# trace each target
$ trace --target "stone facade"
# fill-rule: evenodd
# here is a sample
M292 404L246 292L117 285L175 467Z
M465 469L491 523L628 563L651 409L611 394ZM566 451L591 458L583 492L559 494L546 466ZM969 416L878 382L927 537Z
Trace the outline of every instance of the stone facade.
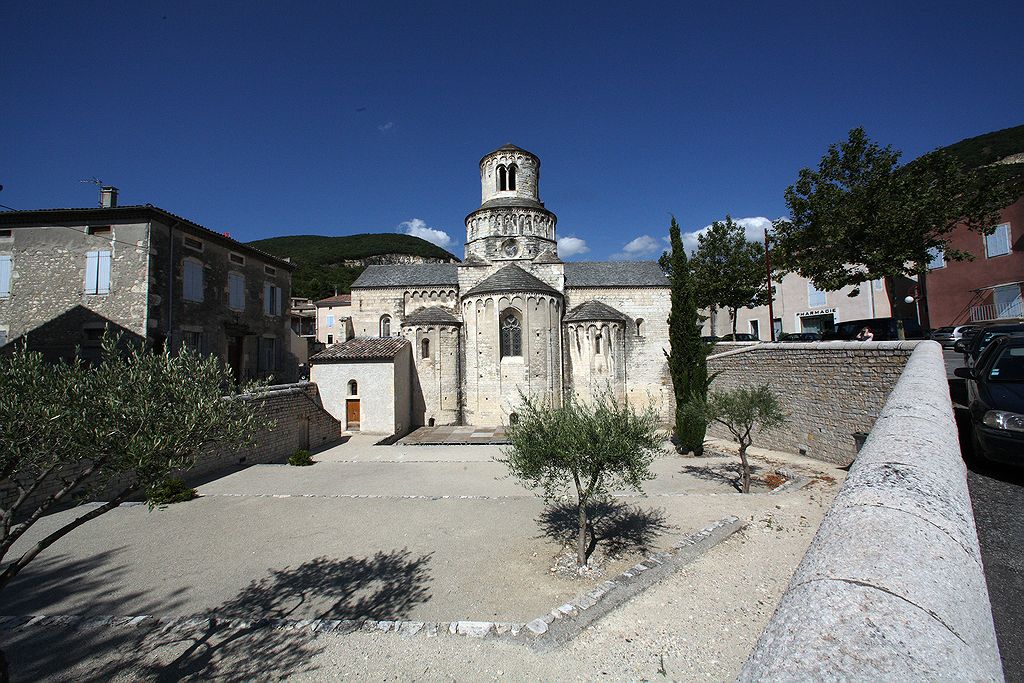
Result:
M351 315L355 338L400 336L410 341L411 361L409 425L495 425L507 423L525 395L558 404L569 391L587 399L604 389L642 405L655 404L668 423L673 405L665 355L670 298L668 281L655 262L563 263L557 255L556 217L539 198L540 159L531 153L509 144L480 159L481 205L466 217L466 259L460 264L418 264L369 267L353 285ZM394 385L375 384L373 389L392 397L402 389ZM310 359L316 373L317 355Z
M846 464L853 462L857 452L855 434L865 434L870 431L917 342L831 342L827 343L799 343L757 344L709 357L708 370L719 374L710 387L713 391L768 384L781 401L788 420L767 438L755 436L754 444L768 446L776 450L799 452L824 461ZM708 435L729 439L732 435L721 425L712 425Z
M8 296L0 298L0 327L7 342L21 337L51 359L73 357L78 346L86 358L97 354L100 335L105 328L151 344L152 348L178 351L185 345L225 359L242 379L257 377L292 380L298 365L289 350L289 318L287 312L293 265L153 206L109 207L96 209L63 209L11 212L0 215L0 234L11 234L0 243L0 255L10 256L11 280Z

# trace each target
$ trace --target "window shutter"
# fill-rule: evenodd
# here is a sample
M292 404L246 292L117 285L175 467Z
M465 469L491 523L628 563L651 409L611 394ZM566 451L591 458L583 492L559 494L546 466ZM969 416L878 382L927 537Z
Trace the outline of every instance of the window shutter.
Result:
M269 283L265 283L264 290L264 311L265 315L271 315L272 299L272 287Z
M95 294L97 290L98 256L98 251L91 251L86 253L85 281L84 285L86 294Z
M275 297L275 307L274 311L275 315L281 314L282 310L282 291L280 287L274 287Z
M0 297L6 297L10 295L12 260L10 255L4 255L0 257Z
M110 290L111 266L111 251L98 251L98 258L97 281L96 294L107 294Z

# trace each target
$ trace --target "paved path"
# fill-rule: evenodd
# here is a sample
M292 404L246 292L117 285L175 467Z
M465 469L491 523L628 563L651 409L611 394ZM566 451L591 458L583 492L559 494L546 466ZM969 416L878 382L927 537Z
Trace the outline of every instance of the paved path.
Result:
M431 621L455 620L526 621L575 596L584 586L548 572L571 529L571 514L551 515L537 496L505 476L504 466L492 460L502 452L496 446L375 446L372 437L359 436L315 456L319 464L303 468L260 464L203 484L200 499L150 512L144 505L124 506L83 526L47 550L2 593L0 614L142 614L189 615L213 612L238 616L269 613L286 618L398 618ZM632 550L664 550L681 536L728 515L751 516L786 496L738 495L725 477L693 467L733 465L734 458L681 459L667 456L655 462L656 479L646 484L647 498L625 490L608 522L627 541L608 541L601 546L623 559L612 562L609 573L628 567ZM82 512L75 508L41 520L13 552Z
M964 366L962 354L945 349L944 353L949 379L951 398L956 409L962 451L969 466L968 480L1000 649L1007 682L1024 681L1024 569L1021 565L1024 554L1024 470L980 461L974 457L970 434L970 421L966 409L966 392L965 381L952 375L955 368Z
M1010 683L1024 680L1024 568L1021 563L1024 552L1024 470L981 462L972 457L969 422L964 410L958 412L962 449L969 464L968 481L997 634L1006 680Z

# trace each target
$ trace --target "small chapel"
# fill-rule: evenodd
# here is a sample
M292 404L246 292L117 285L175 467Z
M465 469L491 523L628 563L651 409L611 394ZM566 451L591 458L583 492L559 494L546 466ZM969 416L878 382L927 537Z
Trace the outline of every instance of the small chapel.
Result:
M400 435L420 426L461 425L497 426L510 422L524 394L557 403L571 391L585 400L601 390L638 405L654 404L669 422L674 403L667 365L670 285L656 261L563 262L558 255L555 214L540 199L540 158L510 143L483 156L480 161L481 205L467 215L464 259L461 263L370 265L351 286L352 339L331 346L311 358L311 380L317 383L325 406L348 430Z

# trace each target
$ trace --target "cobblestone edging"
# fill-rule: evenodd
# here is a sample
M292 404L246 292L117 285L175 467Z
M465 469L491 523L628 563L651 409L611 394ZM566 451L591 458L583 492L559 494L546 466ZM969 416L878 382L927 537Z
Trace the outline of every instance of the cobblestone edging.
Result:
M511 500L534 499L538 496L528 494L516 495L434 495L412 494L282 494L260 493L205 493L198 496L200 498L215 498L219 497L234 498L311 498L346 499L426 500L430 501L451 500ZM743 494L739 492L704 492L650 493L637 494L629 493L617 493L609 494L610 497L620 499L634 499L691 497L696 495L723 496L772 495L801 488L809 480L805 477L797 477L796 480L788 480L777 488L762 494Z
M202 617L162 617L150 615L103 616L55 615L0 616L0 631L46 628L141 628L159 632L201 630L255 630L267 628L314 633L346 633L361 632L388 633L403 637L467 636L550 641L546 645L553 646L574 636L584 628L680 567L693 561L744 526L736 516L728 516L677 541L671 550L652 554L626 571L525 624L519 623L462 620L447 622L315 619L305 620Z

